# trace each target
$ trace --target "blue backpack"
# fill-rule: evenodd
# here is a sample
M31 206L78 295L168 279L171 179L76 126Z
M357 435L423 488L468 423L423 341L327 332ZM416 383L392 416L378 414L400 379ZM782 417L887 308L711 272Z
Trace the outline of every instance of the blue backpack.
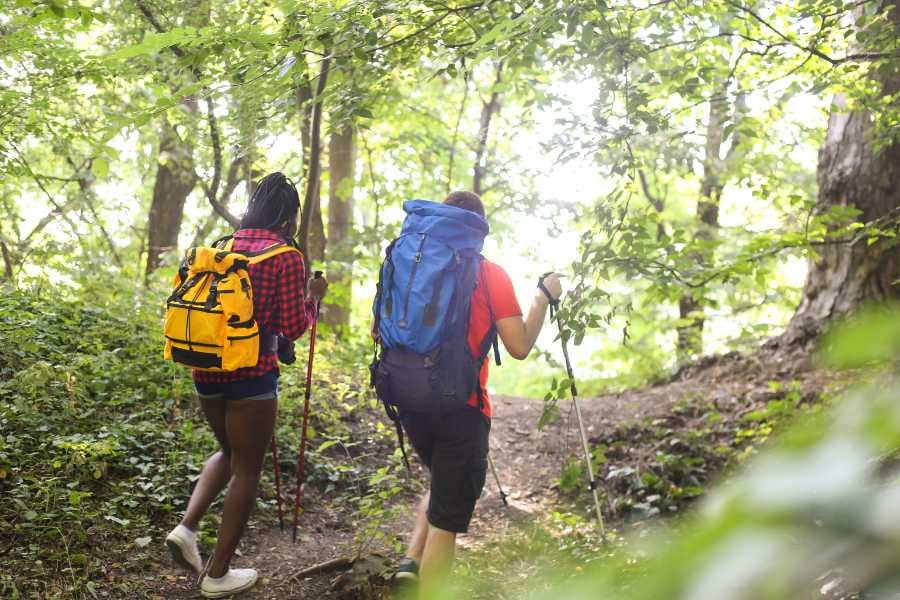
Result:
M391 419L395 421L402 441L398 412L446 412L466 406L474 391L482 403L481 388L478 379L482 364L493 346L499 364L496 329L492 326L482 343L478 356L473 356L468 344L468 330L471 297L476 286L483 257L480 253L489 228L485 219L476 213L454 206L422 200L404 202L406 217L399 237L386 248L373 307L375 326L381 347L371 366L372 382Z

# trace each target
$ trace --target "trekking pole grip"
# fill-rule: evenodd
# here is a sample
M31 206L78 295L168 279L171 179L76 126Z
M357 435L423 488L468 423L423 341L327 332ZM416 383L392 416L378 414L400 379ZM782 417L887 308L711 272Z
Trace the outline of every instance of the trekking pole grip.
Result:
M313 274L313 278L317 280L323 279L324 273L320 270L316 270ZM319 313L321 309L321 298L319 298L316 303L316 320L318 319Z

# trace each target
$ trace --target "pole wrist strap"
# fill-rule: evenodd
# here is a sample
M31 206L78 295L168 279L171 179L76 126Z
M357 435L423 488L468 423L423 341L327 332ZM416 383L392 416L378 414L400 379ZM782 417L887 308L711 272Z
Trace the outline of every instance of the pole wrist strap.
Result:
M547 299L550 307L550 317L553 318L560 304L559 299L554 298L548 289L544 284L545 279L553 272L548 272L541 276L538 283L538 288L540 289Z

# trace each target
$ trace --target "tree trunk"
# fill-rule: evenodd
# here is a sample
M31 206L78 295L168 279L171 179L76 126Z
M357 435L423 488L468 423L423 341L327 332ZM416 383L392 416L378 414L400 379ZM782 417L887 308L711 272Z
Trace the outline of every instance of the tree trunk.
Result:
M0 236L0 253L2 256L4 266L3 271L3 279L10 282L14 281L14 269L13 260L7 244Z
M192 150L190 145L180 140L172 125L165 121L161 134L158 157L157 173L149 215L148 228L149 241L145 273L145 284L161 263L164 253L177 250L177 246L185 201L197 182L193 167Z
M177 248L185 201L198 181L194 169L192 144L180 139L173 125L164 119L161 133L157 161L157 172L148 220L148 243L145 273L145 285L149 283L151 275L161 264L164 253L171 251L177 252ZM209 24L211 13L211 3L207 0L194 0L184 4L184 25L199 27ZM136 5L157 32L162 33L163 27L146 4L140 1ZM198 105L196 98L183 100L182 104L189 113L197 113ZM178 45L168 47L178 58L183 58L187 53ZM191 71L194 78L200 80L199 69L195 66ZM215 125L214 117L210 114L211 128Z
M296 95L300 113L301 141L303 159L302 180L309 182L309 169L311 158L312 117L312 88L309 82L297 86ZM313 199L312 212L309 228L309 235L307 252L309 261L319 261L324 260L326 245L326 240L321 209L321 196L320 189L317 189Z
M719 202L723 185L721 181L723 162L720 157L723 144L727 110L727 102L723 99L710 100L705 147L704 171L697 208L697 238L703 240L711 240L715 238L718 226ZM703 333L705 318L703 313L704 301L704 288L699 288L686 291L679 300L679 318L691 323L677 327L677 359L681 366L703 353ZM697 258L702 262L707 262L701 257Z
M861 211L860 222L871 221L895 213L900 205L900 143L896 141L878 150L873 147L873 122L869 112L844 112L845 100L839 95L835 100L829 122L827 135L819 154L818 175L819 192L817 211L825 212L836 206L854 206ZM869 246L867 238L854 243L823 245L816 260L811 260L801 302L782 339L788 343L801 343L817 337L831 320L852 311L864 303L900 298L900 248L895 239L882 239ZM896 93L900 87L900 78L894 76L892 92L886 84L885 93Z
M473 192L479 195L483 195L484 187L483 182L487 167L487 160L486 155L488 138L492 119L499 109L499 100L500 94L496 88L502 81L502 74L504 65L503 61L498 61L495 71L495 81L488 102L483 103L481 112L473 173Z
M300 228L300 246L309 262L323 259L326 244L321 209L320 177L321 171L321 150L322 98L329 74L330 58L324 58L320 66L315 95L313 97L311 84L307 82L299 87L297 92L301 113L301 131L303 142L306 187L304 194Z
M323 316L326 323L340 330L349 326L352 297L353 251L354 246L353 225L353 212L354 208L353 189L355 178L356 146L354 132L352 126L348 125L331 134L329 142L329 170L330 174L328 236L329 279L336 293L333 298L337 301L333 304L329 303Z
M895 219L892 227L896 229L896 219L900 210L900 136L894 131L877 131L874 117L870 111L847 112L846 98L839 94L833 100L826 137L819 152L817 173L818 195L816 210L821 215L836 207L853 206L859 210L858 222L871 222L891 216ZM870 239L863 238L853 243L824 245L818 249L818 256L811 260L801 302L784 333L775 343L802 344L816 338L833 319L849 313L864 304L900 298L900 246L895 238L882 238L872 244ZM874 69L873 78L879 86L881 99L897 95L900 90L900 65L895 61L885 61ZM881 9L890 11L889 18L894 26L900 25L900 5L894 0L883 3Z

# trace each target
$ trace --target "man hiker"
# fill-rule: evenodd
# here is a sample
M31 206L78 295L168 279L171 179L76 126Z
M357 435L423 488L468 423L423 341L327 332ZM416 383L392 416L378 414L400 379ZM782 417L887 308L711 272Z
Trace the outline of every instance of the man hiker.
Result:
M421 500L406 555L394 579L419 583L421 598L431 597L452 566L457 534L466 533L486 478L492 410L487 388L489 353L493 345L498 363L497 335L511 356L520 360L526 358L540 333L550 302L559 298L562 291L558 275L552 273L542 278L543 288L536 290L524 320L510 278L502 267L480 256L482 241L489 230L480 196L463 190L449 194L443 204L421 201L407 202L404 207L408 214L400 237L389 246L380 277L379 292L374 305L373 335L382 348L380 359L373 363L373 381L389 415L403 428L397 430L403 447L403 431L431 475L430 490Z
M177 562L201 575L201 594L208 598L222 598L253 587L259 576L254 569L230 569L230 564L254 504L264 458L276 421L279 370L277 352L279 335L292 341L301 337L316 316L316 302L326 294L327 282L322 278L306 280L305 262L291 241L297 230L300 202L294 183L279 172L263 177L250 200L239 229L227 243L211 249L191 249L183 269L194 267L206 256L211 270L227 260L236 261L224 273L188 271L168 302L166 330L167 342L166 354L175 361L197 367L192 374L199 401L220 448L207 459L180 524L167 536L166 543ZM215 550L204 572L195 534L207 509L227 485L226 495ZM204 329L229 331L217 354L201 350L216 347L216 343L198 341ZM213 319L227 316L240 295L245 300L243 319L235 314L219 326ZM226 367L230 361L244 360L248 366L231 371ZM203 284L202 276L209 274L214 284ZM237 357L226 354L233 351L245 354ZM241 350L240 343L253 343ZM200 326L208 318L209 327Z

